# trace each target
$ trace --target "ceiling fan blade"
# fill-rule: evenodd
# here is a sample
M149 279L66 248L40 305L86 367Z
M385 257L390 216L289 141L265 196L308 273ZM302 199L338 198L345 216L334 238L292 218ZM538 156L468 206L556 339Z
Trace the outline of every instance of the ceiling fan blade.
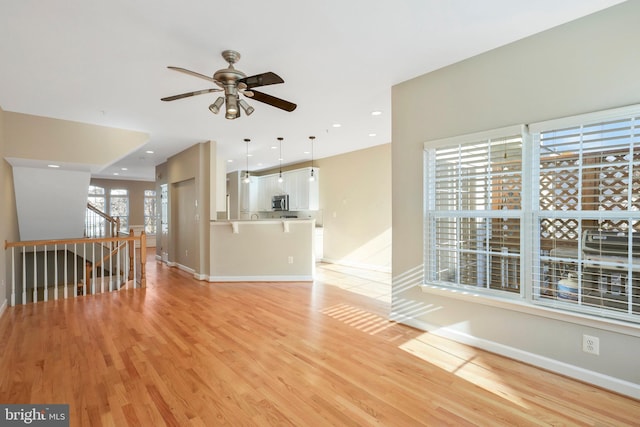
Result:
M210 88L212 89L207 89L196 91L181 94L167 97L163 98L160 99L163 101L171 101L184 98L202 94L214 92L218 92L222 91L222 89L214 88Z
M204 79L208 81L216 83L216 81L212 77L189 70L184 68L171 66L168 66L167 68L197 77Z
M257 101L262 102L283 110L290 112L296 109L297 105L288 101L266 94L258 91L252 90L252 94L253 94L250 98Z
M245 83L248 89L255 87L284 83L284 81L281 77L276 74L272 72L268 72L260 74L243 78L238 80L239 83Z

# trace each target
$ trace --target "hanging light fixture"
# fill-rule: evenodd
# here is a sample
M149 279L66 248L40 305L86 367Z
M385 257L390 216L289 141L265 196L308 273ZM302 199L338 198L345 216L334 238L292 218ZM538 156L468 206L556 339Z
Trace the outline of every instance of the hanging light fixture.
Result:
M244 180L243 179L244 183L250 183L249 163L249 148L248 150L250 139L246 138L245 137L244 141L246 144L246 168Z
M313 154L314 154L313 149L314 144L315 136L309 136L309 138L311 142L311 170L310 174L309 181L315 181L314 171Z
M254 108L247 103L244 99L239 99L238 103L239 103L240 106L244 111L247 116L251 115L254 111Z
M210 111L215 114L218 114L220 110L220 109L224 103L224 97L218 97L214 103L209 106Z
M279 142L279 149L280 153L279 158L279 173L278 182L281 183L283 182L282 171L282 159L283 161L282 154L282 143L283 139L282 137L278 137L277 139Z

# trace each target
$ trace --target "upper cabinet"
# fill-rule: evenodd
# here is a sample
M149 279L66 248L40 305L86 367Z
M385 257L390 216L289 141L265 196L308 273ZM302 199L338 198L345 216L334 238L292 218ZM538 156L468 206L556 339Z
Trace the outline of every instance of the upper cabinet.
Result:
M258 190L258 199L257 203L258 205L256 210L263 211L272 211L272 196L277 195L284 194L283 187L284 181L283 183L279 182L279 175L275 174L276 175L268 175L259 177Z
M282 172L282 182L279 181L279 173L260 176L251 176L251 184L245 184L240 176L240 212L267 212L272 211L272 196L289 194L289 211L319 210L319 168L313 168L314 181L310 181L312 167Z
M245 214L254 211L258 210L259 192L259 182L258 177L250 176L250 182L248 183L245 182L242 176L239 183L240 189L240 212Z
M283 192L289 195L289 210L293 211L312 210L319 210L319 178L320 172L319 168L313 168L313 174L314 180L310 181L312 168L304 168L283 173Z

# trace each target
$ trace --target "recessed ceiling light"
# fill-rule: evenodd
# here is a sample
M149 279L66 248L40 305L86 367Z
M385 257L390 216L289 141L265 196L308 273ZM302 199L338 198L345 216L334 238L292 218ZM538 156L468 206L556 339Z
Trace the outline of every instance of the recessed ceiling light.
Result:
M227 162L229 163L233 163L233 159L228 159Z
M370 114L373 116L378 116L382 114L382 112L380 111L374 111Z
M48 167L51 168L58 168L61 166L54 164L49 164Z
M277 146L272 146L269 148L273 149L275 149L273 150L280 148Z
M117 176L120 174L118 172L114 172L113 175Z
M335 123L332 125L334 128L338 128L341 127L341 124L337 123Z
M154 154L154 151L150 150L144 151L148 154Z
M253 157L253 154L247 154L247 157Z
M375 137L376 135L376 133L369 133L370 138L371 137Z
M125 167L122 167L121 169L122 171L126 171L129 169Z
M304 151L303 154L310 154L310 151Z

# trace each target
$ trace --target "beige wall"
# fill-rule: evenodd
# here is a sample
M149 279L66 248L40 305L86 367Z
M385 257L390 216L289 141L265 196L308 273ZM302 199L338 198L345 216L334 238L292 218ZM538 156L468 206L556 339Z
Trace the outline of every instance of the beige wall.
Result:
M210 234L209 225L211 198L215 198L215 184L212 189L211 168L211 150L215 150L215 142L206 142L197 144L169 158L166 163L156 168L157 184L157 192L160 192L159 184L168 184L169 198L169 234L166 241L163 237L161 243L164 249L157 248L157 252L162 250L168 253L169 263L178 263L177 248L188 248L192 255L188 257L194 260L192 265L182 266L193 270L196 277L203 279L209 275L209 250ZM195 214L192 214L194 206L181 206L172 192L172 187L175 191L175 185L190 180L194 180L195 208ZM195 239L190 239L175 232L175 223L181 216L188 215L192 217L195 229Z
M7 113L0 108L0 241L5 241L13 242L18 240L18 221L15 194L13 188L13 176L11 165L4 159L7 149L7 139L5 133L5 116ZM0 313L4 310L11 292L11 273L8 267L11 260L11 251L6 251L2 248L3 253L0 257Z
M323 225L324 237L324 249L323 260L340 264L386 271L391 271L391 144L387 143L373 147L344 154L315 160L314 167L320 168L319 190L321 211L316 215L318 223ZM283 172L312 166L311 162L304 162L282 167ZM258 176L277 173L280 168L273 168L253 173ZM237 186L237 176L229 184ZM233 203L238 203L234 198Z
M331 262L391 271L391 144L385 144L366 149L318 160L315 164L320 168L320 205L322 209L322 221L324 228L324 259Z
M9 163L4 159L6 151L5 120L6 113L0 107L0 241L17 241L19 235L18 230L17 213L13 183L13 178L12 169ZM10 251L6 251L2 248L3 254L0 258L0 313L3 311L5 306L8 305L7 301L10 296L10 282L11 278L8 266L11 260Z
M267 220L265 221L235 221L236 232L233 231L232 222L212 222L210 227L211 235L211 271L209 281L312 281L315 262L313 254L314 221L289 220L284 222L277 220Z
M579 378L640 397L640 372L636 356L640 353L640 328L614 326L606 322L587 320L574 316L556 316L537 310L526 312L517 307L504 308L475 303L469 298L458 299L421 291L423 260L423 208L422 203L423 143L429 140L632 104L640 102L640 55L635 54L640 34L637 18L640 14L640 1L631 1L400 84L392 88L393 124L392 167L393 212L393 316L410 324ZM580 351L584 332L600 337L601 353L598 358Z
M140 132L113 128L11 112L5 112L5 129L6 145L5 157L76 164L104 166L110 164L145 144L149 138L148 134Z

